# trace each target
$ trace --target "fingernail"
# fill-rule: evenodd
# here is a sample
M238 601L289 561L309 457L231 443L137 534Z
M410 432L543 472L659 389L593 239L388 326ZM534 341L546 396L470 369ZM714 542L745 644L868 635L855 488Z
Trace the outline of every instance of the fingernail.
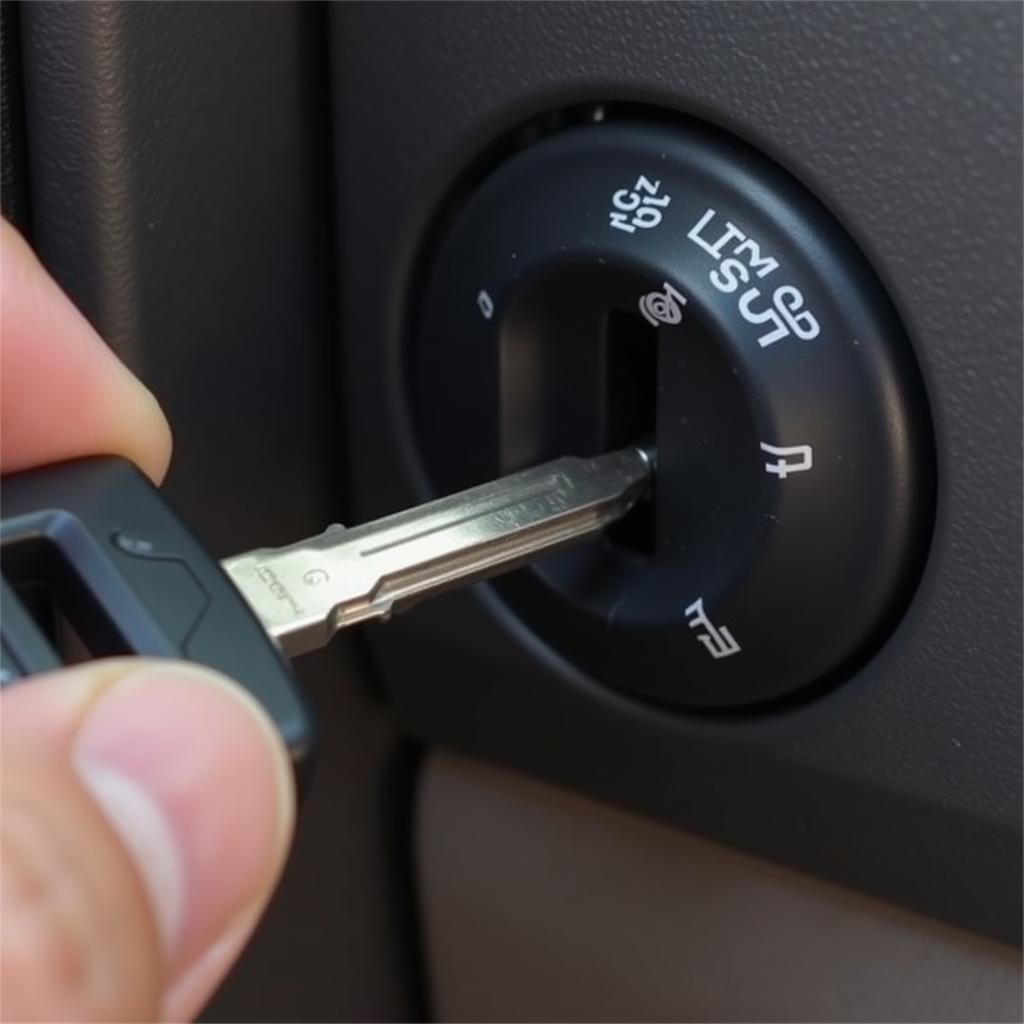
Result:
M193 666L170 662L149 664L106 689L83 718L73 745L73 766L132 856L147 890L166 953L169 979L188 969L231 930L238 919L255 917L274 884L289 844L294 814L292 774L285 751L266 715L247 693L218 674Z

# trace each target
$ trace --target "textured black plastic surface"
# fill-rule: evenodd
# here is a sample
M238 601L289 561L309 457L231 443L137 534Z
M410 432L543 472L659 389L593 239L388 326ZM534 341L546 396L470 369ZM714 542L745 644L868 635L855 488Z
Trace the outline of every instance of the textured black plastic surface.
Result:
M3 479L4 517L0 524L5 576L21 584L60 587L59 573L73 589L63 600L74 627L85 620L90 629L77 628L88 648L91 632L113 634L99 642L121 647L118 653L190 659L211 666L240 681L273 718L296 763L310 755L315 726L288 665L236 589L152 485L129 461L112 457L96 457L17 473ZM3 643L17 649L21 636L14 620L4 621ZM50 668L45 663L24 664L25 675Z
M616 535L550 558L497 584L498 591L534 631L591 677L660 703L712 709L760 704L830 680L873 652L906 605L930 538L933 494L932 430L911 348L880 285L829 213L774 165L729 137L694 122L645 122L638 111L603 112L601 122L557 131L505 161L472 195L439 242L424 253L424 298L412 311L409 381L420 449L434 485L443 494L566 452L584 456L644 438L616 435L620 416L651 436L659 466L644 546L623 546ZM650 348L658 350L642 386L636 379Z
M1 0L0 5L0 207L4 217L24 232L28 226L28 178L24 129L24 118L19 31L20 22L18 5L12 0Z
M717 124L774 158L815 194L850 232L882 280L916 346L935 420L939 487L933 544L919 590L888 644L846 684L805 708L738 723L710 723L649 709L597 686L540 643L484 587L418 608L379 634L374 655L400 717L419 734L482 754L994 936L1019 942L1021 921L1020 256L1020 7L1000 4L603 4L343 5L333 9L334 104L344 349L357 519L398 509L428 492L402 385L405 310L419 251L444 197L459 189L464 171L518 125L571 104L623 100L658 105Z

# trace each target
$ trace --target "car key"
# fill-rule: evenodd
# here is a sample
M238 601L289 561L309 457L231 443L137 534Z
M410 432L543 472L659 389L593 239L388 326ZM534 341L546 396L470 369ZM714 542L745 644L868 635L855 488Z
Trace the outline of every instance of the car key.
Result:
M283 655L293 656L325 645L338 629L390 614L428 596L500 573L590 537L625 514L651 488L653 455L638 447L587 458L564 457L354 528L334 526L307 540L280 548L262 548L217 562L208 555L154 487L130 462L114 457L90 458L18 473L3 479L2 560L3 587L0 629L0 684L91 657L127 654L190 658L226 672L245 686L269 711L297 762L312 745L313 722Z
M587 459L564 457L354 528L332 526L316 537L281 548L256 550L222 561L223 567L282 650L290 656L323 646L337 630L374 618L382 619L422 598L520 566L540 556L591 536L627 512L650 484L650 457L635 447Z

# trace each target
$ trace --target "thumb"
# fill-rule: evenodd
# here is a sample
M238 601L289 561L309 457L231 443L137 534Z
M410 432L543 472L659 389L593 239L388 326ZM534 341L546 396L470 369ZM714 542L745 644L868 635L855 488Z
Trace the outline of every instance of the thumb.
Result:
M1 698L0 854L3 924L1 949L4 1020L129 1020L190 1019L202 1006L237 955L262 912L283 863L293 826L294 801L290 763L269 719L246 692L213 671L174 662L123 659L91 663L14 686Z

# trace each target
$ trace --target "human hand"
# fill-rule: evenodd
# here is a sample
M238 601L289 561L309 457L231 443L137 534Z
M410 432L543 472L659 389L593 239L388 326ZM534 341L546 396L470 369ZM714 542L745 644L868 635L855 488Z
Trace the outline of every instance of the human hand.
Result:
M13 686L0 697L0 1016L7 1021L130 1021L190 1019L200 1010L239 953L268 901L286 856L294 821L293 779L287 755L268 716L242 688L211 670L177 662L125 658L92 662ZM0 469L6 472L81 455L114 453L128 457L157 482L166 470L171 447L168 426L153 396L121 365L53 281L14 229L0 222Z

